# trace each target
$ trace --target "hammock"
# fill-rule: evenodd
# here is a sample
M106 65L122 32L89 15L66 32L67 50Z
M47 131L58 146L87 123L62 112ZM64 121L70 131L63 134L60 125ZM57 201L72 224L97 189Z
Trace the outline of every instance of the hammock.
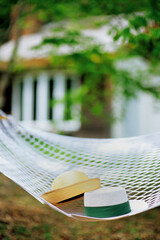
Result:
M6 115L1 110L0 115L0 171L9 178L15 182L42 203L70 217L81 220L92 221L100 221L116 219L133 215L151 209L160 205L160 133L156 133L149 135L129 138L113 139L87 139L65 136L24 128L11 117ZM64 172L73 169L83 171L91 178L95 177L99 177L101 181L101 186L121 186L125 188L127 192L129 200L144 202L145 204L139 204L135 210L125 215L106 219L97 219L93 217L87 217L84 213L83 196L78 198L53 205L48 202L41 197L42 194L51 190L51 184L54 178Z

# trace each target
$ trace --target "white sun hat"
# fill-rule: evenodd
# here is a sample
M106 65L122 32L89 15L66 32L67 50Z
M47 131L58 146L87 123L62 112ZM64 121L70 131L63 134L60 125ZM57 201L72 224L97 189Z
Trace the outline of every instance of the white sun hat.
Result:
M129 214L130 212L135 210L136 207L136 210L138 206L137 201L129 201L128 198L126 191L123 187L103 187L105 188L100 188L96 190L91 191L84 193L84 205L85 215L89 217L100 218L107 218L120 216L125 214ZM147 207L146 204L141 207ZM142 201L138 202L142 205Z

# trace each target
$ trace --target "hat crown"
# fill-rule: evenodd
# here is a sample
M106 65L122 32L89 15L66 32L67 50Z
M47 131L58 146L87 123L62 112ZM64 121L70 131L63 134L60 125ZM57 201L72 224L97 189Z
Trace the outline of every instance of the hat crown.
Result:
M102 188L99 188L99 189L88 192L87 191L84 195L84 206L89 207L94 207L107 206L111 206L121 204L128 201L128 198L125 189L122 187L106 187Z

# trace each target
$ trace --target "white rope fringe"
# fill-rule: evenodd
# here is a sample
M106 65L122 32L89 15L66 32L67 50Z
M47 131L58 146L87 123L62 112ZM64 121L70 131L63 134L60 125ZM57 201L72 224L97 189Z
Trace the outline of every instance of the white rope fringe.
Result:
M160 133L156 133L148 135L129 138L113 139L87 139L64 136L56 134L42 132L24 128L20 125L10 116L6 115L0 110L0 171L19 185L38 200L56 210L61 212L66 215L77 219L93 221L97 220L101 221L106 219L87 218L84 214L83 197L66 202L53 205L49 203L40 197L42 193L51 190L51 184L54 178L66 171L73 169L82 171L87 174L90 178L99 177L101 181L101 186L121 186L125 188L128 194L129 200L144 200L148 207L144 209L139 206L139 209L123 216L108 218L111 220L133 215L155 207L160 206Z

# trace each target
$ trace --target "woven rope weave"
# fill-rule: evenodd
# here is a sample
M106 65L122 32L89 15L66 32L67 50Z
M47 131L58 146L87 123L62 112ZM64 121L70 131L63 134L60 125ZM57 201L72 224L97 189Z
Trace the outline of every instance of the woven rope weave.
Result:
M90 178L97 177L101 178L101 186L121 186L126 189L129 199L144 200L148 205L148 209L159 206L160 204L160 133L149 135L129 138L115 139L87 139L64 136L24 128L20 125L11 117L7 116L1 110L0 129L0 171L19 185L33 196L40 201L61 212L68 216L76 218L80 217L84 218L83 201L83 197L74 200L70 202L65 202L54 206L44 200L40 197L42 193L51 190L51 184L54 178L64 172L72 169L76 169L85 172Z

